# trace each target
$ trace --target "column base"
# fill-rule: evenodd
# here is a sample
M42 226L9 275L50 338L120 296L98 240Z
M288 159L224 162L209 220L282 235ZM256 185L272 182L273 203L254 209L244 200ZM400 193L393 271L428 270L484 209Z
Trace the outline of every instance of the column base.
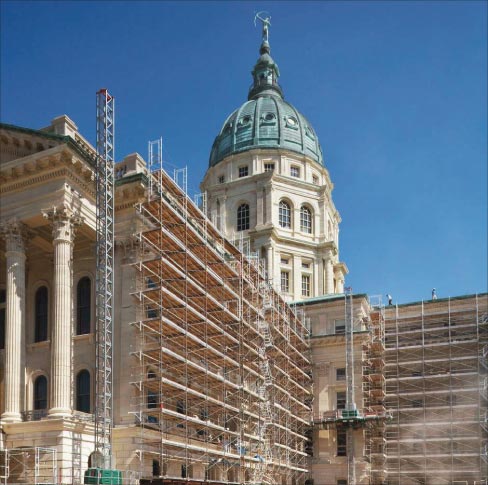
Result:
M63 408L50 408L48 412L48 418L64 418L71 417L72 413L73 412L69 409Z
M21 422L22 420L20 413L10 412L4 412L1 416L1 422L4 423L14 423Z

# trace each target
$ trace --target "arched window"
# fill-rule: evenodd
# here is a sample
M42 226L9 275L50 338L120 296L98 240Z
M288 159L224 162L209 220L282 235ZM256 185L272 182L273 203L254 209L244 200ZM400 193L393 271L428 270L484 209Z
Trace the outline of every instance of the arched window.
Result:
M34 410L42 410L47 408L47 378L42 375L35 379L34 384Z
M312 233L312 213L310 209L304 206L302 206L300 212L300 230L303 232L310 234Z
M36 291L35 298L35 329L34 342L41 342L47 340L48 330L48 292L47 287L43 286Z
M250 229L249 228L249 205L247 204L242 204L238 207L237 212L237 231L241 231Z
M77 335L88 334L91 330L91 281L89 277L84 277L79 280L77 287Z
M77 374L76 381L76 410L81 411L86 413L90 413L90 386L90 373L86 370L82 370Z
M279 223L280 227L285 228L291 228L291 210L290 206L287 202L282 200L279 204Z

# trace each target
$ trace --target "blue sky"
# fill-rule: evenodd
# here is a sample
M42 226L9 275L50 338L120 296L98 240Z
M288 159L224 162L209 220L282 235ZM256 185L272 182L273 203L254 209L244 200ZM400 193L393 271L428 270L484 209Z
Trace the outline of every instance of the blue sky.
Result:
M116 98L116 159L136 151L147 157L147 142L162 136L166 169L189 166L189 194L196 193L205 172L212 143L226 117L246 99L252 68L258 56L260 32L253 24L254 11L268 10L271 14L270 42L273 56L279 66L285 95L312 123L324 149L325 162L335 186L333 197L342 218L340 241L341 258L351 270L346 282L357 292L391 295L399 303L429 298L433 286L440 297L487 291L487 2L477 1L440 1L207 2L114 2L28 2L1 0L1 121L33 128L44 127L57 115L68 113L88 140L95 141L95 91L106 86Z

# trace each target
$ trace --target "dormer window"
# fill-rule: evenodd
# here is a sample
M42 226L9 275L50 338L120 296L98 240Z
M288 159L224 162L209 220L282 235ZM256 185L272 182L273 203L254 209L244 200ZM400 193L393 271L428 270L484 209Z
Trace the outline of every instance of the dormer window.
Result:
M275 168L275 164L273 163L265 163L264 166L264 172L273 172Z

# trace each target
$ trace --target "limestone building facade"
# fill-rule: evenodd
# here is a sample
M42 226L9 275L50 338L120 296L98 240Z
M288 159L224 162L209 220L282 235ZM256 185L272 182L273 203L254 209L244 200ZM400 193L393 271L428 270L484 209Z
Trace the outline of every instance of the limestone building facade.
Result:
M343 288L347 267L339 258L339 214L332 200L333 187L315 131L306 118L284 99L265 31L247 102L228 117L213 144L208 169L201 186L206 196L205 213L193 204L175 181L162 171L150 174L141 155L131 154L116 164L115 223L114 403L113 466L124 471L124 483L197 483L262 483L286 485L315 485L487 484L487 294L385 308L381 301ZM95 334L95 216L94 149L66 115L40 130L0 124L1 241L0 250L0 476L4 483L82 483L83 472L93 461L94 444Z
M115 286L113 392L114 414L113 447L114 466L124 472L125 483L139 483L139 478L163 477L167 482L212 480L217 483L304 483L309 475L307 447L311 396L311 373L307 327L268 283L259 261L242 254L221 235L174 181L162 171L149 175L143 159L135 153L116 165ZM2 257L0 264L2 366L1 405L2 449L0 476L9 483L82 483L84 471L94 462L95 317L94 192L94 150L65 115L43 130L31 130L9 125L0 127L2 194Z

